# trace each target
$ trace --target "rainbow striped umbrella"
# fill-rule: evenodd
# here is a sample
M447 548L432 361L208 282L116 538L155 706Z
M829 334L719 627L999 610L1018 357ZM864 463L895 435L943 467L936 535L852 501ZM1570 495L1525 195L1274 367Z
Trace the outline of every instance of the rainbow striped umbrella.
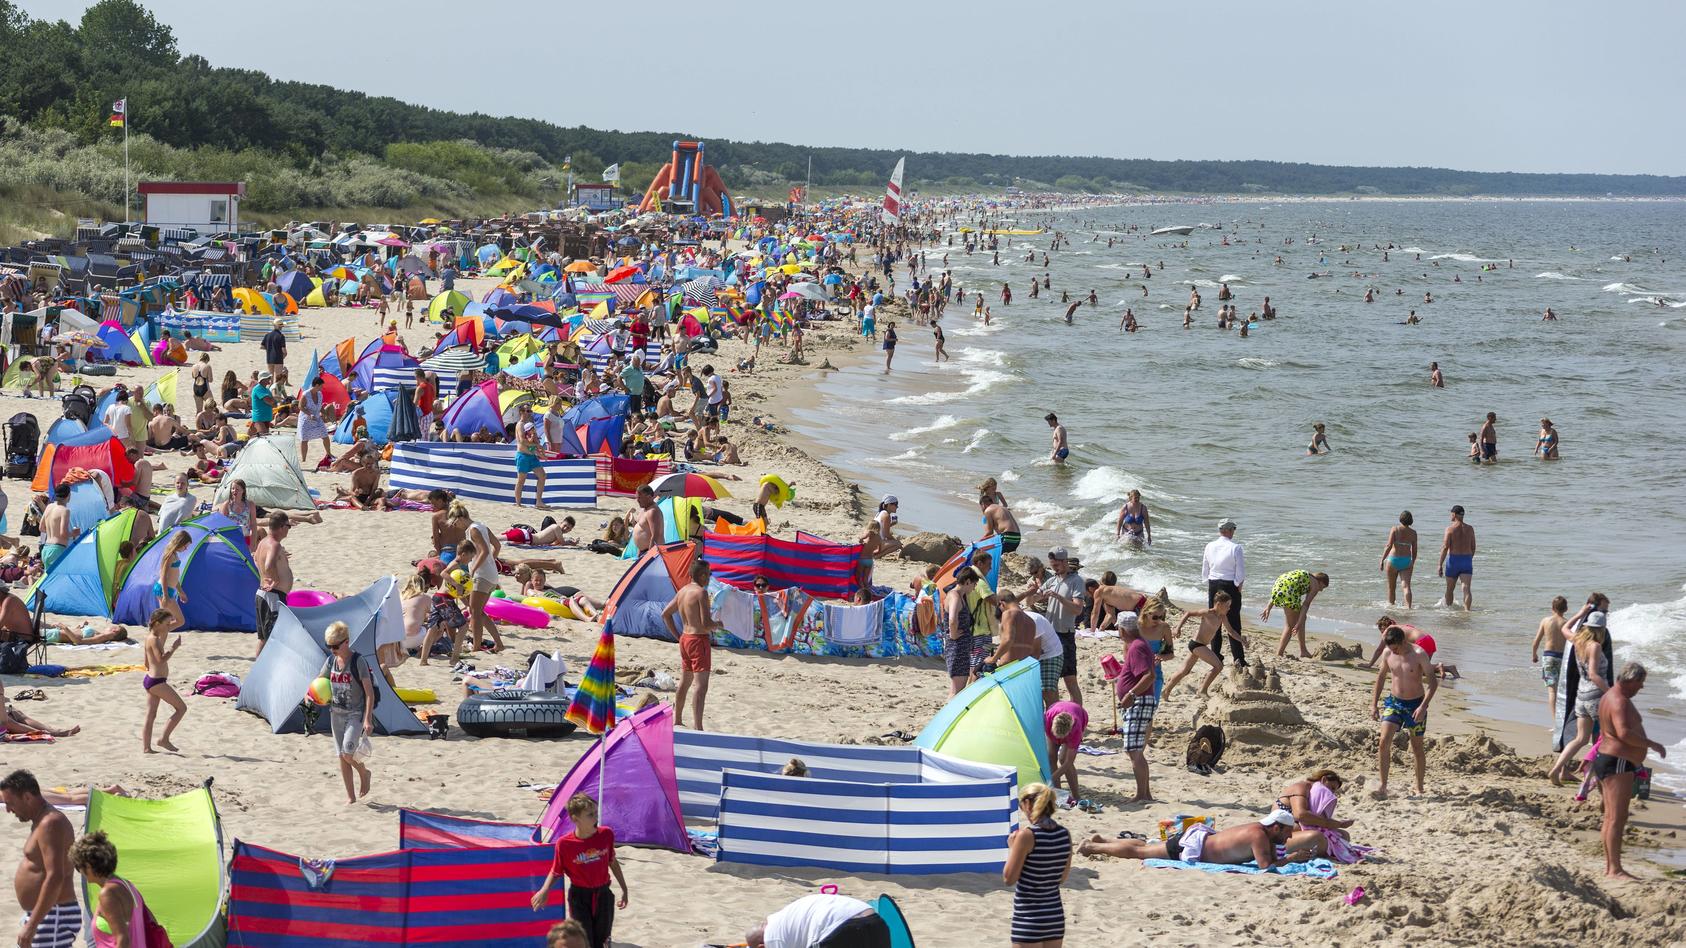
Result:
M613 634L605 629L598 643L567 711L565 717L592 734L602 735L614 727L616 718L615 695L615 654Z

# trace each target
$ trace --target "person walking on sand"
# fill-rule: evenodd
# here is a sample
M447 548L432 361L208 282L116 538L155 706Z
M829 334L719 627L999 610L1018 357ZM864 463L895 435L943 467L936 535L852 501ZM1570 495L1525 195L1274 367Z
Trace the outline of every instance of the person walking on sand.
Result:
M484 522L473 521L461 546L459 560L467 558L466 570L471 578L469 627L473 645L472 651L480 648L483 634L490 636L493 642L492 653L503 652L504 644L501 634L486 613L486 606L495 590L499 589L498 555L501 549L501 541Z
M1013 909L1010 936L1013 948L1062 948L1064 940L1066 921L1060 889L1070 874L1073 855L1069 831L1051 818L1055 808L1055 791L1042 783L1031 783L1019 791L1021 823L1009 838L1009 850L1003 871L1003 883L1014 887Z
M898 339L895 322L891 321L887 323L882 346L885 353L885 373L888 374L892 368L892 363Z
M1398 524L1390 529L1381 556L1379 567L1386 578L1388 589L1388 606L1396 605L1396 593L1402 585L1403 589L1405 609L1413 608L1411 578L1418 549L1418 535L1412 526L1415 517L1407 509L1399 515Z
M1083 606L1084 585L1081 577L1072 569L1068 549L1054 546L1048 553L1049 576L1045 578L1031 598L1031 603L1049 619L1064 650L1062 656L1061 677L1071 701L1083 705L1077 668L1076 619Z
M324 463L331 464L334 460L331 448L331 433L323 417L325 407L324 378L320 372L299 398L299 414L297 432L298 448L301 467L307 462L309 443L314 440L320 440L323 448Z
M682 670L674 701L676 719L683 715L687 694L695 687L692 727L702 732L704 709L712 665L711 656L711 633L724 627L712 614L707 592L711 569L708 563L699 557L692 562L689 572L691 584L678 591L662 612L662 618L670 634L679 642ZM680 619L680 625L675 625L675 615Z
M1225 593L1228 603L1228 625L1235 632L1230 638L1231 655L1239 666L1245 664L1244 641L1240 638L1242 589L1245 581L1244 547L1233 539L1238 525L1231 519L1226 518L1218 524L1219 537L1209 542L1204 550L1201 567L1201 577L1207 586L1209 608L1214 605L1219 592ZM1213 641L1212 650L1218 662L1222 662L1221 643Z
M268 516L268 528L263 539L258 542L253 554L254 564L259 572L259 587L255 597L255 612L257 637L256 655L260 655L272 631L281 606L292 589L294 580L290 562L290 554L281 545L290 532L290 518L285 512L275 511Z
M1497 463L1498 457L1498 451L1496 431L1496 413L1491 411L1486 414L1485 419L1478 431L1478 439L1480 447L1481 458L1484 463Z
M1548 773L1548 778L1554 786L1561 785L1563 775L1577 754L1592 740L1594 728L1600 723L1599 705L1603 696L1610 688L1610 673L1612 651L1605 612L1593 612L1587 616L1573 640L1573 656L1579 677L1574 699L1573 715L1576 727L1575 736L1566 742L1564 748Z
M1291 638L1297 638L1300 658L1313 658L1312 654L1306 649L1305 627L1310 605L1319 593L1331 584L1326 572L1312 573L1302 569L1280 574L1273 586L1270 597L1260 616L1261 622L1267 622L1273 608L1282 607L1284 619L1284 628L1276 655L1283 656Z
M1639 662L1628 662L1621 669L1612 688L1605 692L1598 705L1598 720L1601 736L1597 754L1592 761L1592 773L1598 779L1603 803L1602 839L1605 851L1607 877L1626 879L1635 878L1623 869L1621 861L1622 847L1636 773L1643 765L1647 751L1654 751L1662 758L1666 758L1666 747L1648 737L1639 712L1632 700L1646 683L1647 671Z
M17 821L30 827L14 877L14 892L23 912L15 942L18 948L72 948L82 928L83 919L70 852L76 835L65 813L47 802L35 777L29 771L18 769L0 780L0 800Z
M1561 673L1566 636L1565 632L1567 601L1564 596L1555 596L1551 602L1549 614L1541 620L1531 647L1531 663L1540 665L1542 678L1548 689L1548 705L1550 717L1555 718L1557 706L1557 687Z
M1051 437L1051 450L1050 459L1056 464L1064 464L1070 453L1066 428L1059 421L1055 413L1049 412L1045 417L1045 421L1052 430Z
M565 878L567 882L567 915L583 924L589 948L606 948L610 943L615 910L627 908L628 887L615 851L615 831L599 823L598 803L585 793L576 793L567 801L566 808L572 829L555 839L552 865L540 888L529 901L534 912L543 909L556 882ZM616 900L610 888L611 873L622 892Z
M351 645L349 628L345 622L333 622L324 632L324 642L330 653L317 676L327 678L331 688L330 709L331 731L349 806L370 792L371 774L364 761L368 756L367 743L373 735L374 682L368 659L357 654Z
M1373 688L1371 718L1381 722L1378 759L1379 785L1372 795L1377 799L1385 799L1394 737L1401 729L1407 734L1414 761L1415 788L1417 793L1423 793L1426 762L1423 743L1428 708L1438 688L1438 677L1431 673L1428 654L1407 641L1405 630L1395 625L1383 634L1385 653ZM1383 702L1382 693L1391 678L1388 697Z
M1451 522L1444 532L1437 574L1445 578L1444 598L1436 605L1454 608L1454 590L1461 579L1463 588L1463 607L1467 612L1472 610L1472 594L1473 558L1477 549L1474 529L1464 521L1465 511L1462 505L1454 505L1450 510Z
M147 697L147 708L142 731L143 753L155 753L152 746L153 730L160 703L168 704L173 711L157 744L167 751L177 751L177 747L170 742L170 737L187 712L185 702L169 683L169 660L184 641L180 636L166 649L166 643L169 633L180 626L180 617L166 608L157 608L151 615L148 622L149 632L143 648L146 669L142 679L143 689Z
M1201 686L1200 694L1204 696L1222 668L1221 644L1217 639L1219 631L1232 638L1240 638L1231 618L1233 610L1229 592L1220 591L1215 594L1213 604L1207 608L1186 610L1172 634L1173 639L1180 634L1183 627L1191 618L1199 621L1193 640L1188 648L1188 656L1182 668L1166 682L1161 694L1161 701L1168 700L1172 691L1193 669L1196 661L1203 661L1212 667Z

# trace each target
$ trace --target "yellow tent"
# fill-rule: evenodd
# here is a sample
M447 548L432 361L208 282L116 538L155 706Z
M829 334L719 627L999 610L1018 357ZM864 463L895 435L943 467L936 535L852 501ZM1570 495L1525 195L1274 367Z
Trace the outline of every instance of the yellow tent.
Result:
M311 280L315 288L308 294L302 304L308 306L323 307L327 305L325 296L323 290L323 280L312 276Z
M233 290L232 294L234 299L239 302L244 312L249 315L253 314L264 315L272 317L276 315L274 310L268 299L257 290L247 287L238 287Z
M531 392L518 389L500 390L499 397L500 414L507 414L512 408L521 404L534 401L535 397Z
M503 343L496 351L502 365L510 365L537 353L542 353L547 348L546 344L529 333L523 333Z
M597 304L590 313L588 318L594 320L605 319L610 316L608 301L605 300Z
M462 316L467 306L472 301L464 294L454 289L437 294L427 305L426 314L429 319L436 321L442 320L445 309L450 308L454 316Z

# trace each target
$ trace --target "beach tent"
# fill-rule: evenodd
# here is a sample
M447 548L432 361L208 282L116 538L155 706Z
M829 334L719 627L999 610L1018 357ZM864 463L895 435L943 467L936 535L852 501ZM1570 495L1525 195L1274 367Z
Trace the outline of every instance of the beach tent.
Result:
M152 408L159 408L165 405L175 405L176 401L178 384L178 370L173 369L147 387L141 398L142 403Z
M366 354L355 363L348 380L351 386L366 392L377 392L413 383L415 371L421 362L398 346L382 344L379 348Z
M149 616L159 605L159 597L153 593L153 584L160 574L164 552L174 534L185 532L193 539L184 555L180 575L181 589L187 598L180 604L186 620L181 630L222 631L255 631L255 598L259 576L240 525L222 514L210 513L181 523L158 537L141 553L123 582L116 598L113 617L119 623L145 627Z
M680 806L674 759L673 707L657 702L618 722L605 738L581 756L555 789L537 827L552 840L574 829L565 808L572 795L582 792L598 800L601 823L613 826L617 842L666 848L681 852L691 851Z
M32 489L37 492L50 492L74 468L106 472L115 488L131 483L134 478L134 468L121 441L107 427L100 425L78 434L71 434L68 428L63 430L61 439L55 442L54 436L62 430L56 425L49 432L37 463Z
M387 948L512 948L543 945L549 929L566 917L566 900L556 893L545 908L535 911L527 904L546 877L553 855L552 848L538 844L509 847L412 849L317 861L236 840L230 870L228 944L237 948L354 948L377 945ZM320 845L340 845L328 836Z
M410 711L378 670L377 647L403 641L404 627L396 580L387 575L356 595L311 609L281 606L269 641L244 678L236 707L257 714L270 723L273 733L297 733L305 731L304 695L331 654L322 641L328 626L338 620L349 625L351 646L360 659L369 662L374 685L380 696L373 713L378 734L413 734L426 732L426 726ZM324 712L316 717L314 731L328 732L330 715Z
M444 318L444 312L448 308L457 316L463 315L466 308L470 301L469 297L460 291L448 290L435 295L429 302L425 310L425 314L430 320L439 321Z
M323 362L314 350L311 362L301 383L301 391L308 389L313 385L315 379L320 377L324 380L322 393L325 404L333 404L342 415L350 407L349 395L342 380L334 372L324 370ZM330 352L329 358L335 358L335 354Z
M116 573L119 545L131 539L136 513L133 507L125 507L79 537L35 586L32 593L41 597L47 612L63 615L109 617L123 577ZM31 594L25 593L24 600L32 606ZM89 487L97 493L99 488L89 483Z
M896 901L889 894L881 894L873 905L875 911L888 927L890 934L889 948L915 948L915 943L905 917Z
M383 446L397 440L416 440L419 433L419 418L407 388L375 392L354 406L341 419L334 432L333 441L339 444L353 444L357 440L356 427L359 418L364 424L364 434L374 445ZM395 438L395 433L409 435Z
M289 510L315 510L315 502L305 481L297 456L297 439L291 434L249 438L220 481L213 502L220 504L231 496L233 481L237 479L244 481L248 498L261 507Z
M494 243L486 243L475 250L475 257L483 267L499 259L503 253L502 248Z
M977 552L987 552L991 554L992 562L990 570L983 578L989 583L991 589L998 589L1002 554L1001 550L1002 542L1001 536L997 535L970 543L942 565L933 581L941 592L947 593L955 584L955 575L961 568L971 565L971 560Z
M280 290L295 300L305 300L313 291L315 286L310 277L300 271L294 270L281 274L275 281Z
M147 907L177 948L219 948L226 943L222 910L228 883L220 819L208 786L160 800L112 795L97 789L90 790L84 832L104 831L119 853L118 873L141 893ZM86 918L93 919L98 890L84 882L82 890Z
M689 568L696 551L693 543L663 543L647 550L633 562L611 591L602 614L604 631L642 637L654 637L673 640L660 614L676 592L689 582Z
M93 477L70 484L70 495L67 500L71 536L75 538L93 529L109 515L110 504L106 492Z
M87 355L91 360L120 362L131 366L150 365L151 361L144 345L137 344L131 334L114 321L106 321L101 324L97 334L100 341L99 345L90 349Z
M525 264L511 257L507 256L485 270L482 275L489 277L508 277L513 279L515 275L519 273Z
M272 317L276 315L275 309L267 295L249 287L237 287L232 292L233 299L240 305L243 312L248 315L260 315Z
M499 436L504 434L504 427L497 383L493 380L486 380L460 394L451 404L441 419L446 434L457 433L466 438L479 431L487 431Z
M1020 787L1049 778L1039 661L1028 657L989 674L982 675L948 702L914 740L914 745L965 760L1017 768Z

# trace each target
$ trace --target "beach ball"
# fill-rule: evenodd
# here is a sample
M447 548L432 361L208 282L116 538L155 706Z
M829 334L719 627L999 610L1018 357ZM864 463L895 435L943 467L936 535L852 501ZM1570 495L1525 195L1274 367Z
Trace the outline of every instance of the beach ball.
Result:
M331 684L326 677L318 677L311 682L307 692L308 699L317 706L325 706L330 703L332 694Z
M495 598L504 599L509 598L507 593L503 589L499 588L492 591L491 598Z
M459 584L466 584L467 580L467 575L462 569L456 569L451 571L450 578Z

